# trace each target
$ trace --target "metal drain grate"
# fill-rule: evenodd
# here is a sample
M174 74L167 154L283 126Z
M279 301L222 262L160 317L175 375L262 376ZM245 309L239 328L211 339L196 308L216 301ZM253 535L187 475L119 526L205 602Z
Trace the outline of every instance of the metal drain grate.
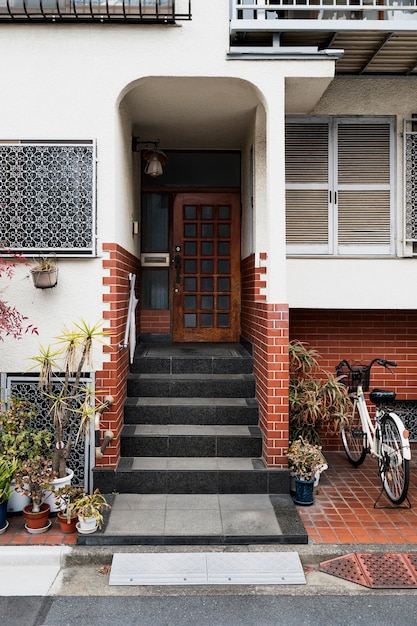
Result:
M417 589L417 553L391 553L354 553L326 561L320 564L321 571L340 578L374 589Z

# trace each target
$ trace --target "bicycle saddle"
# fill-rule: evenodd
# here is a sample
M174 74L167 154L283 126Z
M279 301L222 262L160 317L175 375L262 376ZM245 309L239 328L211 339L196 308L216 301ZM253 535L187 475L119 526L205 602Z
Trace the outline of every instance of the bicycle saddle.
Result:
M396 397L396 392L392 391L378 389L374 389L370 392L369 397L372 403L377 404L385 403L389 403L394 401Z

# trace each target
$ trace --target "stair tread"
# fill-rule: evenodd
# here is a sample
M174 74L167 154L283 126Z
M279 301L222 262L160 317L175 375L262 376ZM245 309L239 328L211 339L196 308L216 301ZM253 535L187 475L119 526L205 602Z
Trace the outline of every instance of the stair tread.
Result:
M146 379L175 380L207 380L208 383L219 380L219 381L226 380L253 380L255 375L246 373L242 374L218 374L196 373L130 373L129 378L148 380Z
M171 424L161 425L139 424L130 427L130 436L212 436L248 436L246 437L260 436L261 432L259 428L255 427L227 425L181 425Z
M133 470L156 470L160 471L167 470L172 470L203 471L207 470L212 471L226 470L233 471L257 471L254 466L254 461L252 458L222 457L133 457L131 468Z
M233 397L229 398L221 397L211 397L207 398L203 397L165 397L143 396L132 396L127 398L125 404L131 406L146 406L151 405L156 406L161 405L165 406L169 405L192 406L229 406L250 407L257 406L257 401L253 398L249 398Z

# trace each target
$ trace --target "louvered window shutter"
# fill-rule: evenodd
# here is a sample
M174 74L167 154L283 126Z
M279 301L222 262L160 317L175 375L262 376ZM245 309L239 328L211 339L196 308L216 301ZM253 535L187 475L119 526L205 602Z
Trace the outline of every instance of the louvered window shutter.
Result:
M290 123L286 127L286 216L287 224L286 228L287 244L289 252L310 252L327 253L329 240L328 198L329 194L328 129L328 124Z
M327 122L289 122L286 127L286 193L287 249L289 254L390 254L392 247L392 203L391 122L365 123L335 118Z

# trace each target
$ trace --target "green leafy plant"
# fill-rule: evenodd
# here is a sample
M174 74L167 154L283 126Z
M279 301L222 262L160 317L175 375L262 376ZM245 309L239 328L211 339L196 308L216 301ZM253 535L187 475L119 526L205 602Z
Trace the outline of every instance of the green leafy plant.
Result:
M64 487L54 490L54 496L55 502L61 514L69 519L76 515L75 509L78 501L86 495L84 488L70 485L65 485Z
M339 434L342 428L347 425L351 409L351 402L345 385L337 377L321 368L318 361L320 355L314 350L310 349L300 341L292 341L289 346L290 375L289 386L289 423L290 441L294 441L300 438L313 444L320 444L322 435L329 434Z
M0 412L0 458L8 460L14 458L16 461L18 469L23 469L23 465L27 460L44 456L50 456L52 441L52 434L49 430L36 428L37 411L31 403L23 399L12 397L9 403L8 408L4 407Z
M326 460L321 451L321 447L310 443L300 438L293 442L290 446L288 452L288 458L289 468L296 478L303 480L310 480L314 479L317 472L322 470L327 464Z
M35 459L30 459L24 462L22 468L17 471L15 476L17 492L26 495L30 497L32 501L32 512L39 512L43 498L47 489L51 489L51 483L56 476L52 468L52 458L41 456Z
M84 522L87 518L96 517L98 527L101 528L103 521L102 511L106 508L111 508L104 495L97 489L91 494L86 494L77 499L75 502L74 511Z
M61 335L57 338L56 349L41 346L39 355L32 357L36 367L40 367L39 386L43 394L48 398L50 414L52 418L54 438L53 469L59 478L66 477L67 463L72 449L84 435L89 424L100 407L94 406L94 399L92 390L88 388L82 379L83 372L93 370L92 357L93 344L97 342L104 343L103 338L109 334L101 328L101 323L90 326L82 320L74 325L71 330L64 328Z
M7 502L9 498L13 491L11 487L11 483L14 477L17 470L17 461L14 459L9 460L5 459L0 459L0 504Z

